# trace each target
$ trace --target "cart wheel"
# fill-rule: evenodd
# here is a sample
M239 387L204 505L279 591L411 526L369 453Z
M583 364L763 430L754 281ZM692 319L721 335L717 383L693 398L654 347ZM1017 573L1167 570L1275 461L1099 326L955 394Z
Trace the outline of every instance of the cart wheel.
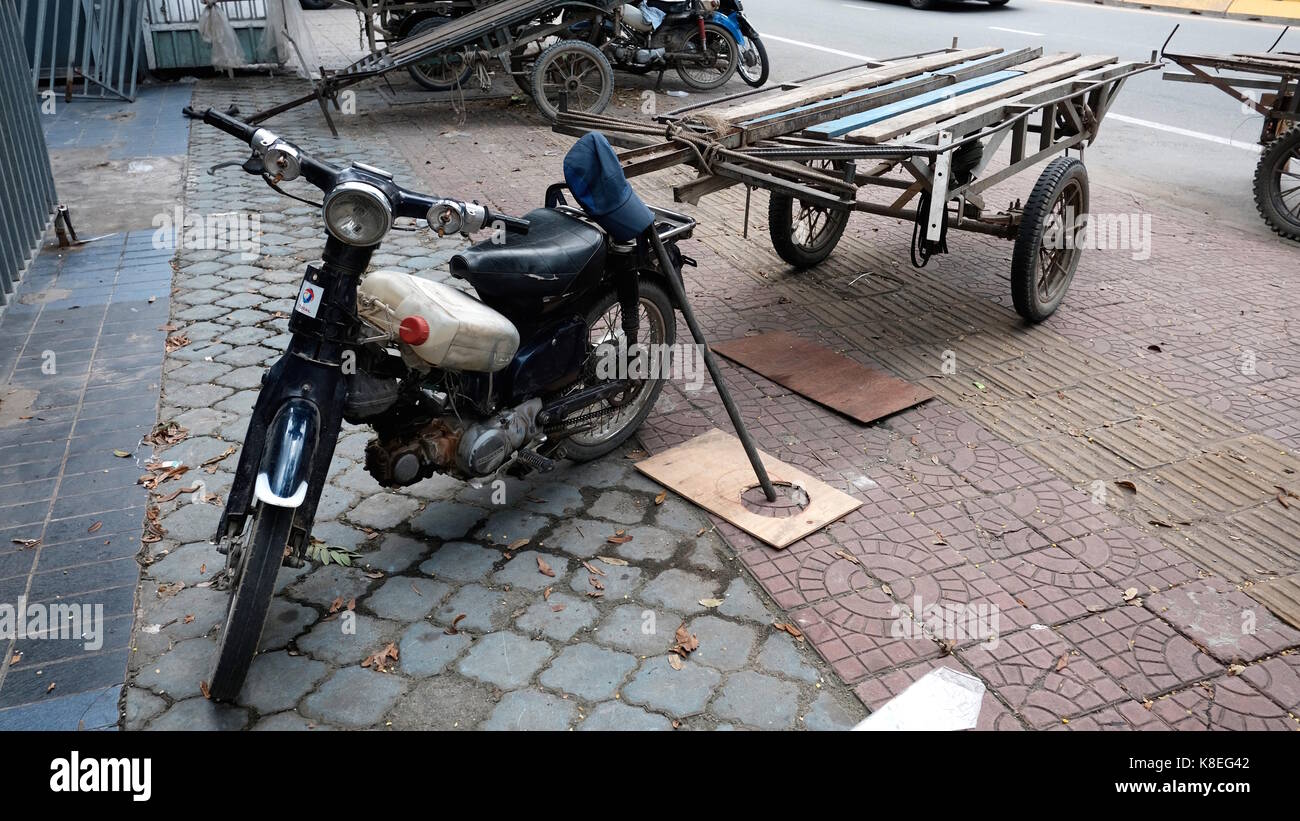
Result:
M846 228L850 212L843 209L833 209L795 199L791 196L773 191L769 199L769 232L774 249L781 259L800 270L816 266L827 258L838 244ZM842 163L826 160L818 160L808 164L813 169L838 173L843 171Z
M1255 197L1258 209L1268 224L1283 237L1300 241L1300 127L1294 127L1266 147L1257 167L1254 184Z
M469 81L473 71L473 65L462 50L448 54L444 53L434 55L424 62L412 65L407 69L410 75L420 86L433 91L448 91L464 85ZM452 18L440 16L426 17L412 26L407 37L419 36L447 23Z
M1015 244L1011 272L1012 295L1016 310L1027 321L1035 323L1045 320L1057 310L1069 288L1082 252L1078 242L1079 235L1086 225L1089 202L1088 176L1084 164L1076 158L1060 157L1051 162L1037 181L1026 204Z
M589 43L573 40L563 40L549 47L538 58L532 74L532 96L539 109L550 120L555 120L559 110L561 93L567 93L569 109L576 112L595 114L603 112L612 98L614 81L612 68L604 54Z

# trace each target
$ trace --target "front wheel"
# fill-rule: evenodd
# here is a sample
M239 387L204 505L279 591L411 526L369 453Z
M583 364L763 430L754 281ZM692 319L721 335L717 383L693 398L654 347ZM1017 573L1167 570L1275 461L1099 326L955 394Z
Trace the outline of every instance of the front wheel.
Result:
M845 232L850 214L849 209L831 209L818 204L796 199L792 196L774 191L769 198L769 232L774 249L781 259L800 270L814 267L829 257ZM839 174L844 168L843 164L835 161L819 160L808 164L815 170Z
M1265 148L1257 167L1254 183L1254 194L1258 209L1268 224L1283 237L1300 241L1300 126L1296 126L1271 143Z
M533 69L531 84L533 100L546 118L554 122L559 112L561 96L567 95L568 111L597 114L604 111L612 98L614 82L612 67L603 53L590 43L574 40L565 40L552 45L540 54Z
M581 462L594 460L611 452L628 439L642 424L656 403L666 377L660 370L657 378L639 381L627 391L595 405L584 408L559 423L570 431L557 451L558 455ZM618 348L620 339L624 339L622 306L613 288L596 299L586 316L589 331L588 360L583 369L584 376L580 383L570 387L567 392L582 390L598 384L597 350L606 344ZM661 286L643 278L639 284L638 343L656 346L673 346L676 338L676 320L672 302ZM649 363L664 362L666 347L651 347L647 353Z
M757 34L749 34L747 38L746 46L742 49L738 65L738 72L744 82L752 87L761 87L767 82L770 72L770 65L768 56L764 45Z
M676 59L675 69L684 83L695 89L703 91L714 90L726 84L736 72L739 61L739 48L731 33L723 27L714 23L706 23L704 27L704 39L702 44L699 31L694 32L686 38L682 48L692 56Z
M1038 323L1048 318L1058 309L1070 286L1081 256L1089 206L1089 183L1085 165L1075 157L1059 157L1051 162L1037 181L1026 203L1014 248L1011 275L1013 302L1018 313L1029 322Z
M215 701L231 701L238 696L257 649L271 602L278 573L285 554L296 509L258 505L240 540L230 545L225 573L230 586L230 602L227 616L220 630L217 654L209 680L209 695Z

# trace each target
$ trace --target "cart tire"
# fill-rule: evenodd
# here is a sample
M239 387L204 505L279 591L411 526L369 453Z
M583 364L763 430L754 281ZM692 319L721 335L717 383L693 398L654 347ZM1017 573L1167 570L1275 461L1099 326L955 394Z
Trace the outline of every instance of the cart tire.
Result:
M935 0L909 0L909 4L912 8L920 10L926 10L932 8L935 4Z
M691 74L696 68L678 61L674 67L681 80L691 88L702 91L714 90L723 86L736 74L739 63L739 46L730 31L720 25L711 22L705 24L704 54L707 54L708 44L715 43L725 47L726 51L723 62L720 67L716 63L704 71L712 71L712 76ZM688 49L700 38L698 30L685 38L684 47Z
M608 60L600 50L589 43L575 40L563 40L549 47L539 56L533 69L531 84L533 100L547 120L554 121L558 115L561 91L569 91L568 105L571 111L593 114L603 113L612 98L614 86L613 70Z
M789 195L774 191L770 194L768 214L769 232L774 249L781 259L800 270L816 266L829 257L842 237L848 222L851 211L829 209L803 203ZM832 161L818 161L813 164L819 170L843 171L843 164Z
M995 7L1000 7L1006 5L1010 0L985 0L989 5Z
M1266 147L1257 166L1254 182L1254 193L1257 206L1264 219L1279 235L1292 240L1300 240L1300 127L1293 127Z
M1089 203L1089 184L1086 168L1078 158L1058 157L1049 164L1036 183L1027 201L1015 243L1011 272L1012 295L1015 309L1027 322L1036 323L1046 320L1057 310L1067 293L1082 253L1077 243L1077 233L1086 225ZM1070 242L1062 242L1068 232L1072 235ZM1067 217L1072 218L1072 227L1066 224Z
M432 91L447 91L463 86L469 81L474 69L471 61L466 59L463 52L457 51L449 56L435 55L429 61L409 66L408 72L412 79L421 86ZM429 16L411 26L407 38L417 36L450 22L452 18L441 16ZM456 65L455 61L459 61L460 65Z

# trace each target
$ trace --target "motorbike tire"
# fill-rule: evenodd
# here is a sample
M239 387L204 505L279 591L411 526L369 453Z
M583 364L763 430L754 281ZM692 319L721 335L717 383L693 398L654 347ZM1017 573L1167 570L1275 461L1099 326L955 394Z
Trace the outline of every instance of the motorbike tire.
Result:
M764 45L760 38L757 34L750 34L747 39L753 43L757 52L759 61L756 74L747 73L742 65L743 61L738 62L738 72L742 80L748 85L755 88L759 88L766 84L770 74L770 62Z
M683 82L691 88L702 91L714 90L721 87L731 80L736 73L739 62L739 46L729 31L716 23L705 23L705 44L715 37L721 38L728 46L728 59L725 69L715 78L707 81L692 77L687 73L687 69L679 62L674 67ZM699 39L698 31L687 37L685 42L689 44Z
M249 526L251 530L242 548L244 565L237 582L232 586L229 609L218 638L218 651L209 677L208 692L211 699L218 701L231 701L238 696L257 650L290 534L295 509L260 505Z
M430 91L449 91L467 84L474 71L473 63L465 58L461 51L448 56L443 55L443 59L460 60L462 64L458 70L454 65L450 67L434 63L430 61L409 66L408 73L415 82ZM451 17L431 16L420 20L410 27L405 39L428 32L451 21Z
M662 390L664 379L657 379L646 389L649 393L636 415L599 443L586 443L568 438L560 444L556 455L578 462L592 461L613 451L629 439L644 422L655 405ZM655 313L662 321L662 326L659 330L661 344L672 345L676 339L676 319L672 301L660 285L643 278L639 284L639 294L642 305L654 311L648 315L653 322ZM589 328L595 326L619 300L616 291L612 288L595 299L585 318Z

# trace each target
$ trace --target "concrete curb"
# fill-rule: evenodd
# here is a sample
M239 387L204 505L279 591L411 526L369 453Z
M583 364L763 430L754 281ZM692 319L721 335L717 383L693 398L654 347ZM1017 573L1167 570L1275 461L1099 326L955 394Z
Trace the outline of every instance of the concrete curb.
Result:
M1082 3L1109 6L1184 13L1194 16L1290 25L1300 25L1300 0L1073 0Z

